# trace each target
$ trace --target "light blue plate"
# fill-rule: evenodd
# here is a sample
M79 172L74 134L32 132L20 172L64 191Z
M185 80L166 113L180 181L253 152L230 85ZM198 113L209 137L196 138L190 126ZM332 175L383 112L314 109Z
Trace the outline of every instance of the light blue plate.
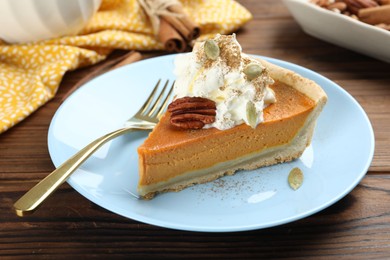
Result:
M144 141L148 133L136 133L120 137L105 145L68 179L69 184L81 194L98 205L115 213L138 221L168 228L193 231L222 232L251 230L275 226L297 220L313 214L335 203L351 191L360 181L366 173L373 157L374 147L374 135L369 119L359 104L343 89L328 79L314 72L299 66L279 60L261 57L278 65L297 72L321 85L327 94L329 100L319 119L311 146L307 148L302 157L294 162L282 164L251 171L242 171L233 176L225 177L213 182L188 188L180 192L162 194L149 201L138 200L131 196L130 192L135 193L138 180L138 164L137 147ZM54 165L58 166L92 140L118 127L136 112L148 95L158 79L175 79L172 73L174 54L138 62L107 73L89 82L68 98L57 111L51 123L48 136L48 147ZM288 186L287 177L292 167L299 167L303 170L305 178L302 187L295 192Z

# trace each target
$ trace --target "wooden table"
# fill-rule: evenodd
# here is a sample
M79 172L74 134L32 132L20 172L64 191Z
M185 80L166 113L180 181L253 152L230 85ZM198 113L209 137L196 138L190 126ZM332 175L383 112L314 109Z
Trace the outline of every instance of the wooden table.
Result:
M314 215L295 222L276 227L254 231L231 233L202 233L171 230L137 222L114 214L95 205L65 184L33 215L23 218L17 217L13 210L13 203L30 188L54 169L47 150L47 133L50 121L64 95L82 76L95 68L88 68L69 73L65 77L55 98L25 120L0 136L0 209L0 258L27 257L49 258L96 257L182 258L220 258L225 259L238 258L242 259L259 258L307 258L326 259L340 257L344 259L390 259L390 64L385 63L314 38L304 33L292 18L281 1L268 0L256 1L242 1L242 4L254 13L254 19L238 32L238 39L247 53L257 54L276 58L302 65L321 74L337 83L354 96L366 111L373 125L376 141L375 156L368 173L353 191L336 204ZM166 53L147 53L145 57L161 55Z

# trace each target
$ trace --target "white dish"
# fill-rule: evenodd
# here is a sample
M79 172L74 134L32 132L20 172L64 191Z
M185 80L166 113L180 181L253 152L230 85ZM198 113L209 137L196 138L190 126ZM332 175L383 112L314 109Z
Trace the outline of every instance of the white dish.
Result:
M102 0L15 0L0 0L0 38L10 43L23 43L42 40L69 35L75 35L83 29L98 9Z
M370 56L386 62L390 62L390 32L385 30L356 20L344 15L327 10L309 2L309 0L283 0L294 18L306 33L318 38L329 42Z
M297 220L313 214L335 203L352 190L364 176L372 160L374 148L374 137L371 125L365 113L358 103L345 91L333 82L314 72L299 66L282 61L263 57L271 62L297 72L304 76L314 80L323 87L329 97L329 101L320 117L311 146L306 150L301 158L293 162L240 173L213 182L188 188L180 192L161 194L149 201L138 200L131 196L130 192L135 193L138 180L138 158L136 150L146 137L148 133L131 134L117 138L104 146L67 180L71 186L88 199L104 208L122 216L154 225L175 229L194 231L221 232L250 230L275 226ZM173 79L173 61L175 54L134 63L105 74L89 82L68 98L57 111L51 123L48 136L48 146L53 163L58 166L92 140L122 125L124 121L135 113L149 94L157 79ZM288 173L294 167L300 167L306 176L302 187L296 191L289 188L287 180Z

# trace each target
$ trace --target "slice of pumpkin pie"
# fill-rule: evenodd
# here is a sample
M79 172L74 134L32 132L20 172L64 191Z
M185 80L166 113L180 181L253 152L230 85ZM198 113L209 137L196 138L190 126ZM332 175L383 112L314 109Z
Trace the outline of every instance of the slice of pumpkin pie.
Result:
M191 185L208 182L225 175L232 175L238 170L251 170L261 167L294 160L300 156L311 141L316 121L327 100L326 94L316 83L293 72L262 60L255 59L241 52L241 47L234 36L217 35L214 39L197 44L192 53L178 55L175 61L175 73L177 77L174 90L175 97L168 110L143 144L138 148L139 160L139 177L138 192L143 198L150 199L157 193L168 191L179 191Z

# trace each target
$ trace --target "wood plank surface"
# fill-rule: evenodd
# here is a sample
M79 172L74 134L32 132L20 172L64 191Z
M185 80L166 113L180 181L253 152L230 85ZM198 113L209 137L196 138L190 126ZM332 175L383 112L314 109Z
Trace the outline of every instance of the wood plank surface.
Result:
M371 259L390 259L390 70L390 64L386 63L325 42L305 34L292 18L281 0L239 1L253 13L254 19L236 33L245 52L276 58L304 66L321 74L337 83L352 95L366 111L375 131L375 156L368 173L354 190L332 206L318 213L295 222L276 227L253 231L230 233L210 233L177 231L148 225L113 214L89 201L65 184L32 215L21 219L15 215L12 206L15 201L30 188L54 169L47 150L47 133L52 116L60 105L62 98L81 77L99 65L67 73L55 98L19 124L0 136L0 259L36 259L123 258L196 259L200 258L231 259ZM142 53L146 58L166 54L161 52ZM113 56L122 55L123 51L116 51Z

